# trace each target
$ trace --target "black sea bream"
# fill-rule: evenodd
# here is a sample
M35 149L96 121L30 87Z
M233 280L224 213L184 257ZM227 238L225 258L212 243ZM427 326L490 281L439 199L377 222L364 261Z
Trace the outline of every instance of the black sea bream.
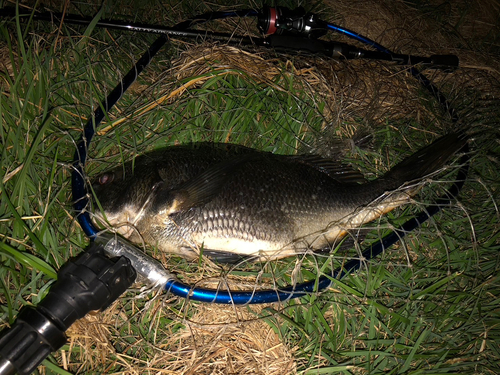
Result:
M263 152L237 145L203 143L172 147L142 155L135 160L99 176L93 183L93 188L103 210L108 223L116 227L118 232L135 242L144 241L164 251L193 259L200 252L224 263L250 257L255 260L275 259L324 248L335 242L351 229L356 228L405 203L418 191L419 180L443 167L449 158L463 147L466 141L463 135L450 133L404 160L378 179L363 183L359 173L348 171L337 163L314 156L286 156Z

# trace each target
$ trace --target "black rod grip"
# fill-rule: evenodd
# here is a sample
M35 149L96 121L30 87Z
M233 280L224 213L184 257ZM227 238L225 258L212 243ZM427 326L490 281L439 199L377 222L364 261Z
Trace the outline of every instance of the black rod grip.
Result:
M3 331L0 337L0 375L11 375L17 373L21 375L30 375L42 361L52 352L57 350L66 343L65 331L77 320L93 310L104 310L115 300L135 281L136 273L126 257L116 257L111 259L105 256L101 245L93 244L89 249L67 263L62 267L58 274L58 280L51 288L48 294L37 307L25 306L20 312L15 322L11 328Z

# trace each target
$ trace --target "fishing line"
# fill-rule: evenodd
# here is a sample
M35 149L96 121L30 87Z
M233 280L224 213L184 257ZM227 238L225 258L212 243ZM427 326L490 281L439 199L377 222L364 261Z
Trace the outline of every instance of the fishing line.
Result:
M338 279L362 267L365 261L372 259L430 218L451 202L459 193L465 181L468 170L468 157L466 153L461 160L461 167L457 175L456 181L443 197L439 198L435 203L426 207L422 211L386 236L362 251L360 259L352 259L329 274L320 276L313 280L303 283L278 289L240 291L222 290L194 287L177 280L167 273L168 280L164 286L165 290L175 295L196 301L226 304L250 304L280 302L323 290L332 285L334 279ZM77 213L77 218L83 230L91 240L99 238L98 231L94 226L86 209L89 203L88 195L86 190L83 170L86 160L88 147L97 128L105 115L121 97L126 90L142 71L147 66L158 51L168 40L166 33L162 33L119 84L101 104L92 117L85 126L81 141L77 144L77 150L75 154L74 171L72 176L74 205ZM202 23L218 18L249 16L255 16L259 14L251 9L242 11L206 13L177 25L174 30L185 36L189 33L182 30L195 24ZM454 125L458 120L458 116L443 94L421 73L416 68L410 67L410 72L438 101L443 108L450 116ZM386 48L368 38L347 29L328 23L324 26L329 30L344 34L382 52L390 59L395 55ZM271 16L275 17L280 13L270 10ZM276 18L269 23L275 28L277 19ZM145 258L147 256L134 253L134 256ZM138 249L129 251L141 253ZM113 246L120 246L114 241ZM201 34L196 32L196 37Z

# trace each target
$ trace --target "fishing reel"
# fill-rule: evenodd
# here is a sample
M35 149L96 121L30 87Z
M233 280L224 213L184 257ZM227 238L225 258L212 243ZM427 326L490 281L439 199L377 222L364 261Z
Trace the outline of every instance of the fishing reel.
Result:
M274 7L264 6L257 16L257 25L260 31L266 35L276 34L281 35L289 35L306 37L314 39L318 38L326 34L327 30L324 22L319 19L314 13L306 13L303 7L301 7L291 10L285 7Z
M322 20L316 15L312 13L307 13L303 7L299 7L293 10L283 7L273 7L265 6L257 13L257 27L266 36L262 45L287 53L297 53L304 52L308 54L317 54L335 58L352 59L360 59L360 58L391 61L401 65L421 64L444 70L451 71L459 66L458 58L454 55L434 55L427 57L393 53L371 40L349 30L337 27ZM345 43L331 42L317 39L327 33L329 29L343 33L376 49L377 51L361 49Z

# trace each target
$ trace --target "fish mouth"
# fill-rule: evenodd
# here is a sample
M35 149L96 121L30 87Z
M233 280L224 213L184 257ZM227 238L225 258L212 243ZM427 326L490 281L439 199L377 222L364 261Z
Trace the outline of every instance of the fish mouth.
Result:
M94 213L94 219L99 225L99 227L107 229L119 234L128 239L135 233L138 234L138 231L135 225L136 222L135 217L136 215L130 214L132 213L128 211L123 213L113 215L113 214L98 212Z
M95 218L105 227L109 229L113 229L114 231L128 239L131 239L135 236L141 237L140 233L137 228L137 225L145 215L145 213L151 202L155 189L148 195L148 196L140 208L134 205L127 205L116 213L113 213L104 211L104 213L100 211L94 213Z

